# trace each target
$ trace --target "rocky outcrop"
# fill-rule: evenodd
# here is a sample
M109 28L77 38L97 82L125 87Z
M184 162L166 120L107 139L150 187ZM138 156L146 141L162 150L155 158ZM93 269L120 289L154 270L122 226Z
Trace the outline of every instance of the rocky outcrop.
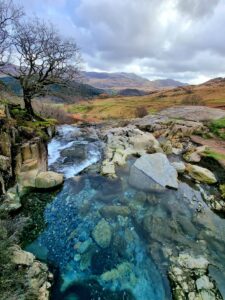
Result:
M36 124L33 129L21 125L21 121L17 125L17 119L11 117L9 112L15 110L14 106L10 106L10 110L7 105L0 105L0 124L1 122L0 131L0 195L5 194L8 188L14 184L20 175L34 170L43 171L47 171L47 147L45 138L51 138L54 133L54 127L46 122L42 126L40 122L40 129ZM21 111L16 105L16 109L19 113ZM32 124L31 120L29 124Z
M49 298L49 291L51 286L51 282L53 278L53 276L48 270L46 265L36 260L34 255L28 252L21 250L19 246L15 246L11 249L12 253L12 263L16 265L17 267L22 268L25 275L23 276L24 288L23 292L22 290L22 295L20 294L17 299L27 299L48 300Z
M216 287L215 283L208 274L208 270L209 262L203 257L193 257L185 253L181 253L177 258L173 257L172 259L172 263L169 269L169 278L171 282L173 298L175 299L182 300L190 299L191 300L221 300L223 299L220 293Z
M131 168L130 172L129 183L134 187L142 190L149 191L164 191L168 187L178 189L177 173L176 169L171 165L165 154L159 153L153 154L146 154L142 156L138 159L136 161Z
M115 166L122 166L126 164L126 160L129 155L137 155L139 156L145 153L153 153L157 151L162 151L157 140L155 139L153 135L149 133L145 133L138 129L133 126L128 126L128 127L112 129L102 133L103 140L106 142L105 159L102 164L102 168L101 171L103 175L107 175L112 177L116 177Z

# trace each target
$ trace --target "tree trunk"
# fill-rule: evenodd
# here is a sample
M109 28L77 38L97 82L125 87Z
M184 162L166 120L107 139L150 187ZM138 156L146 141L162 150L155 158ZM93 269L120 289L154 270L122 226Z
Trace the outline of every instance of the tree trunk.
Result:
M29 115L34 116L34 113L31 102L32 99L30 95L27 95L25 92L24 94L24 99L25 109L27 110L28 114L31 114Z

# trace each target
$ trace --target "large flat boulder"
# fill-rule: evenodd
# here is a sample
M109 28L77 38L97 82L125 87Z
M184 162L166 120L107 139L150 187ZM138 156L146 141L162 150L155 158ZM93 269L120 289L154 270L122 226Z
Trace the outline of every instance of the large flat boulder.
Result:
M130 185L136 188L147 191L164 191L168 187L177 189L178 187L177 172L175 168L170 163L165 154L159 153L153 154L146 154L142 155L139 159L138 158L132 167L131 166L129 181Z
M225 117L225 111L221 109L218 109L205 106L175 106L177 107L173 107L167 108L163 110L158 114L165 117L174 118L179 118L187 120L196 121L207 121L219 119Z

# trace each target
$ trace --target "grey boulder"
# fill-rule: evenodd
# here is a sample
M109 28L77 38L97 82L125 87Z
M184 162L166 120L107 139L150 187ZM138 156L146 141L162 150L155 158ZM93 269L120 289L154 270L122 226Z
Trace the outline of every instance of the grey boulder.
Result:
M178 187L177 172L175 168L170 163L166 155L161 153L156 153L154 154L144 154L138 159L136 161L130 169L129 184L135 188L147 191L165 191L166 187L177 189Z

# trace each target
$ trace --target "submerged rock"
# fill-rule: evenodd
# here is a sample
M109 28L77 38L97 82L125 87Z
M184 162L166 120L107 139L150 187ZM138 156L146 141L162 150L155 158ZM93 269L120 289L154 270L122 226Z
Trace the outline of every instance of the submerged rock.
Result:
M114 205L108 206L109 205L102 207L100 210L101 215L107 218L113 218L120 215L121 216L129 216L131 214L131 210L126 206Z
M131 264L127 262L124 262L120 264L115 268L102 274L100 278L101 278L102 281L107 281L105 282L118 280L122 281L124 276L130 276L132 272L132 266Z
M149 191L164 191L166 187L169 187L177 189L178 188L177 173L176 169L171 165L165 154L159 153L154 154L146 154L137 159L133 166L131 168L130 173L129 182L133 187L144 190Z
M217 180L215 176L212 172L205 168L190 164L187 164L186 167L186 169L189 175L194 179L198 181L203 183L212 184L217 182Z
M105 219L101 219L95 227L92 233L92 236L96 243L102 248L107 248L110 244L112 236L112 230L110 225Z

